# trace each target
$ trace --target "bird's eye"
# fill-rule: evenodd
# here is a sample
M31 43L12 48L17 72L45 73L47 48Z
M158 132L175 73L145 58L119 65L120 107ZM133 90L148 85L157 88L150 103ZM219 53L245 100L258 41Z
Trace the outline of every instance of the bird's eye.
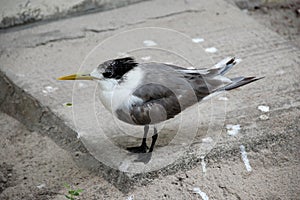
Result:
M106 70L102 75L106 78L111 78L113 75L112 71L110 70Z

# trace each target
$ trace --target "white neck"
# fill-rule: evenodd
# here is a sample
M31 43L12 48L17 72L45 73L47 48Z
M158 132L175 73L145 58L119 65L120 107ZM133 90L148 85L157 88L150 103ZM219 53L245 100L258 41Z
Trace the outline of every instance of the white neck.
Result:
M100 88L100 99L104 106L111 112L113 112L122 106L122 104L127 104L129 100L130 102L131 96L132 94L135 90L140 84L143 78L143 73L141 69L142 68L136 67L128 72L119 83L117 80L113 79L106 79L100 80L98 81Z

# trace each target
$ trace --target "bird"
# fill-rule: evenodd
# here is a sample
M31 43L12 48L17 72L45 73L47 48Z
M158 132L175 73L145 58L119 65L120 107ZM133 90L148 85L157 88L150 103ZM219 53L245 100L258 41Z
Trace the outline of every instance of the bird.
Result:
M151 159L153 150L158 137L157 124L173 118L187 108L195 104L200 102L214 93L232 90L263 78L249 77L242 76L231 78L224 76L231 68L237 64L240 60L233 57L228 57L222 60L210 68L187 68L171 64L155 62L139 63L132 57L124 57L108 60L102 63L90 73L84 74L75 74L59 77L58 80L90 80L98 82L100 99L105 108L120 120L132 125L144 126L144 133L141 145L136 147L128 147L127 150L134 153L139 153L139 157L134 161L148 163ZM147 146L147 137L149 130L149 126L153 126L153 130L152 141L150 147Z

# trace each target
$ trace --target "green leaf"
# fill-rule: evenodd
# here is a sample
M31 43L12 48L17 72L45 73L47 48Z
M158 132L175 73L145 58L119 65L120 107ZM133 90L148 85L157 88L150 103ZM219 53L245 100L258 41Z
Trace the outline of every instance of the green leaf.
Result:
M83 192L83 189L77 189L76 191L80 193Z
M79 193L78 192L74 192L73 196L74 195L75 196L79 196Z
M70 199L72 198L67 195L64 196L68 199Z
M74 195L75 191L73 190L69 190L68 193L72 195Z

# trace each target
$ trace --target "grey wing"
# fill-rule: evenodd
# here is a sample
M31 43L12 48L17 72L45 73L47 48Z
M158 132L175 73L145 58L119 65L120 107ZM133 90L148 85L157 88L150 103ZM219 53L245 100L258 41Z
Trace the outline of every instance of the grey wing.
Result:
M178 97L182 96L182 103L184 108L189 106L195 103L194 98L196 97L198 102L203 98L209 94L210 89L207 80L208 69L199 69L191 70L184 68L178 66L160 63L147 63L142 66L146 72L145 83L152 83L154 79L156 84L160 84L166 87L172 91ZM189 99L190 103L185 98Z
M132 95L142 98L143 102L132 106L130 113L131 118L136 124L140 125L151 124L155 124L166 120L172 118L176 115L181 112L181 107L177 98L175 94L168 88L162 85L151 83L142 86L135 91Z
M134 91L133 95L143 100L143 103L134 105L130 111L131 119L137 124L143 125L144 124L154 124L172 118L188 107L191 106L209 94L206 84L199 73L195 76L180 72L186 68L160 63L147 63L139 66L145 71L145 76L143 80L143 84Z
M143 100L141 103L132 106L130 113L131 120L140 125L149 124L154 124L172 118L183 110L199 101L205 97L223 87L231 82L231 80L221 75L222 74L231 67L232 60L230 58L230 62L226 62L226 67L222 66L214 69L199 69L191 70L176 66L159 63L149 63L138 65L145 71L145 75L142 86L136 89L133 95Z
M147 63L140 65L145 73L142 85L138 88L135 91L132 95L142 99L142 103L138 103L132 106L129 112L131 120L136 124L142 125L145 124L154 124L172 118L188 107L189 107L196 103L209 94L207 86L199 73L195 75L180 72L185 69L177 66L168 65L161 63Z
M204 98L210 94L231 83L232 81L228 78L225 77L220 74L224 72L225 67L224 66L216 68L208 69L205 68L201 69L189 69L178 67L179 66L168 65L167 67L172 69L174 71L168 73L169 80L168 81L171 82L175 79L176 80L187 83L188 87L184 84L183 90L191 90L193 91L193 95L196 96L198 101L202 100ZM173 82L172 84L176 86L178 84ZM227 65L225 70L229 69L228 65ZM191 93L189 92L183 92L186 93Z
M210 94L217 91L230 90L260 79L253 77L239 77L231 79L224 76L222 76L240 61L233 58L227 58L216 64L214 68L208 69L188 69L172 65L168 65L163 63L147 63L139 64L138 67L142 68L144 72L143 82L140 87L136 89L132 95L137 97L142 100L135 104L128 110L124 111L120 110L117 113L119 118L126 122L140 125L153 124L170 119L188 107L191 106Z

